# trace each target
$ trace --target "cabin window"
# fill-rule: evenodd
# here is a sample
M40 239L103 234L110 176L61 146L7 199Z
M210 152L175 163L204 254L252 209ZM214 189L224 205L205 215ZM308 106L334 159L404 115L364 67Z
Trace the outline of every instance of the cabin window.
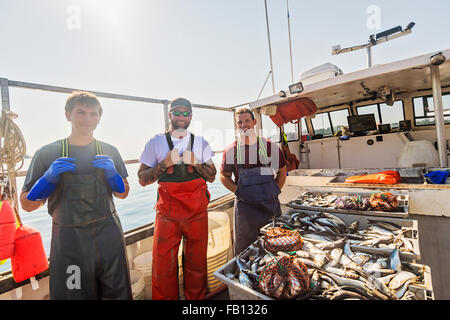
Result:
M361 107L357 107L357 115L375 114L375 119L377 123L381 123L379 111L378 113L378 105L376 104L372 105L370 105Z
M349 112L348 109L343 109L345 110L341 110L329 112L333 130L333 133L337 133L337 132L341 131L343 126L348 126L347 116L349 116Z
M414 120L415 126L420 126L435 125L435 118L433 96L423 96L419 97L413 98L414 114ZM444 118L445 124L450 124L450 93L448 93L444 95L443 94L442 98L444 113Z
M297 123L293 123L289 122L289 123L284 124L284 131L287 137L288 141L297 141L299 138L299 124Z
M305 136L308 135L308 130L306 122L306 120L307 119L303 118L301 120L301 133L302 137L304 134Z
M403 102L401 101L395 101L393 105L389 107L386 103L379 104L380 108L381 118L383 124L390 124L391 128L398 128L399 126L399 121L405 120L404 119L404 113Z
M324 113L316 114L315 118L311 118L313 129L314 134L321 134L325 137L334 135L330 124L330 119L329 114L330 113L326 112Z
M377 123L386 124L390 124L391 128L399 128L399 121L404 120L404 111L403 102L399 100L400 101L395 101L393 105L389 106L385 103L380 103L366 106L358 107L356 109L358 115L370 114L374 114Z
M273 142L280 142L280 128L271 120L269 116L265 115L261 115L262 123L262 136L263 136Z
M313 129L314 134L321 134L325 137L328 136L332 136L339 131L342 130L342 126L346 126L348 125L347 121L347 117L349 114L348 108L343 110L334 111L330 112L326 112L319 114L317 114L315 118L311 118ZM303 132L307 133L306 123L304 122L305 127Z

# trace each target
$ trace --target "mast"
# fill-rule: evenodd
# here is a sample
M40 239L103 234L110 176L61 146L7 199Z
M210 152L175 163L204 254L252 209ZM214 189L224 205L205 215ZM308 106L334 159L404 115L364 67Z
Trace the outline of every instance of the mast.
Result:
M270 36L269 26L268 15L267 4L267 0L264 0L265 6L266 23L267 29L268 40L269 50L270 59L271 71L272 83L273 93L275 96L275 89L274 76L273 67L272 54Z
M289 5L288 0L286 0L287 8L288 29L289 43L290 55L290 59L291 77L291 82L293 85L294 81L293 65L292 46L291 37L290 22Z

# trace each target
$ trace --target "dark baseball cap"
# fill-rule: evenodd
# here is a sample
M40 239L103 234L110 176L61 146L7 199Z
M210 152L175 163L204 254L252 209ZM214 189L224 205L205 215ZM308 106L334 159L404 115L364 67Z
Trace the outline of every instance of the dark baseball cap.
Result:
M176 107L179 106L185 106L189 108L192 112L192 107L190 101L186 99L182 98L178 98L174 100L173 100L170 105L170 111Z

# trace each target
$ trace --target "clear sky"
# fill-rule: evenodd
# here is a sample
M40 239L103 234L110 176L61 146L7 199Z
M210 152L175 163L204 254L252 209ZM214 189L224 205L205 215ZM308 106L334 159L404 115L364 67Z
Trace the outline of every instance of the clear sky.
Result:
M0 0L0 77L22 81L170 100L180 96L186 97L194 103L227 107L256 100L270 69L264 0L13 0ZM400 25L404 27L413 20L416 24L411 34L373 48L373 64L380 64L450 48L450 0L427 1L407 0L383 1L372 0L320 1L289 0L294 74L294 81L298 81L301 73L315 66L328 62L335 64L346 73L367 67L367 56L364 50L335 56L331 56L331 45L340 44L344 47L367 43L369 35ZM164 128L162 109L157 105L102 99L104 116L96 134L99 139L116 145L125 158L138 158L147 139ZM66 136L71 131L62 111L67 95L20 89L10 89L11 109L20 115L17 121L27 140L27 153L32 154L42 145ZM272 47L276 92L287 88L291 81L286 6L286 0L267 0ZM209 138L214 150L222 148L231 141L232 118L229 113L195 110L192 128ZM262 95L267 96L273 94L270 78Z

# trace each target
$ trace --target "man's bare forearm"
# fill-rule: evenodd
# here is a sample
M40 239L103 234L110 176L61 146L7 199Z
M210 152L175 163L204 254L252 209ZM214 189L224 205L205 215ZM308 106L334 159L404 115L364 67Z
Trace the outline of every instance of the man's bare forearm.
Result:
M229 190L234 193L235 193L237 189L237 185L234 182L231 177L231 173L229 173L221 172L220 177L220 179L223 185Z
M139 183L143 186L154 183L166 170L167 168L163 160L159 163L154 167L150 167L143 164L142 163L138 171Z
M210 162L204 163L195 167L195 169L206 181L211 183L212 182L215 180L216 173L217 173L214 163Z
M46 200L39 201L41 200L35 201L29 200L25 197L27 196L29 192L22 192L19 199L23 210L27 212L30 212L40 208L41 207L45 204Z

